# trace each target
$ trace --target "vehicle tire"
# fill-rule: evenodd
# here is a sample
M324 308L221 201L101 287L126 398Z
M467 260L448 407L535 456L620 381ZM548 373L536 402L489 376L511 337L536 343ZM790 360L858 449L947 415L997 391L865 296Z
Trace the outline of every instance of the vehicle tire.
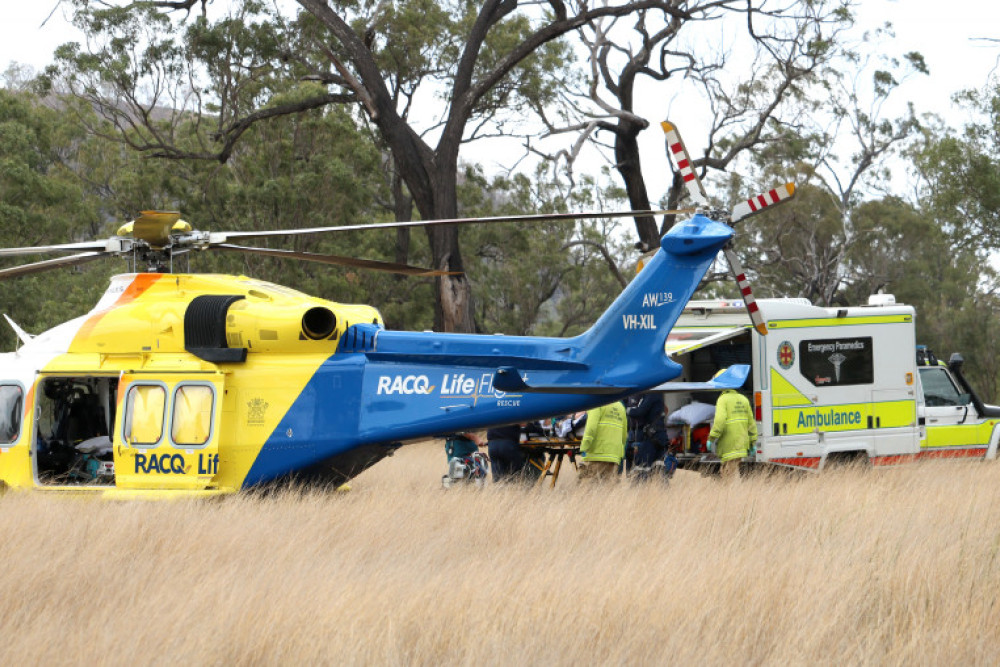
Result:
M829 454L824 462L822 470L836 470L849 468L853 468L859 471L866 471L872 468L867 452L861 451L853 452L838 452Z

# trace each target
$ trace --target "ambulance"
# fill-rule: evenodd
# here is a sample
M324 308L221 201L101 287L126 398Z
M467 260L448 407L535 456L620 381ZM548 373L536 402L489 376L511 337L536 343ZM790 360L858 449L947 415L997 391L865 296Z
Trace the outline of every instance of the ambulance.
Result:
M926 348L916 346L914 307L896 304L892 295L874 295L866 307L820 308L803 299L757 299L769 334L763 337L753 329L742 300L690 301L668 338L665 352L684 368L677 382L699 383L709 381L717 371L735 364L748 364L751 369L743 388L754 410L759 438L747 463L820 470L839 462L858 461L880 466L931 458L996 458L1000 431L1000 408L982 403L962 374L962 356L955 354L946 366ZM704 450L707 419L702 424L684 423L679 456L681 467L711 467L714 457ZM670 424L674 415L695 414L715 401L718 392L677 392L662 384Z

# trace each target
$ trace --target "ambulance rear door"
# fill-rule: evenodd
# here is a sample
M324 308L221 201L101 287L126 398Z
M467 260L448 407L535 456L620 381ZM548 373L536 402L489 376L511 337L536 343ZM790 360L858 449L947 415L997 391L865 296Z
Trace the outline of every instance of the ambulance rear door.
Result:
M817 465L820 454L818 429L815 422L816 404L818 397L814 387L805 381L799 371L799 346L802 330L772 332L765 339L763 345L765 349L766 382L762 381L761 386L762 417L760 425L763 454L766 459L781 463L811 467Z

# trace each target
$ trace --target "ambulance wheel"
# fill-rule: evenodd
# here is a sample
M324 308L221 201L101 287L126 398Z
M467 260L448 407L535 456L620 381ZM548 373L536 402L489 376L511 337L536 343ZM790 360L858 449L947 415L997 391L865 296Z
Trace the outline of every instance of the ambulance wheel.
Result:
M857 452L842 452L832 453L828 455L824 464L824 470L839 469L850 467L856 468L859 470L867 470L871 468L870 461L867 453L863 451Z

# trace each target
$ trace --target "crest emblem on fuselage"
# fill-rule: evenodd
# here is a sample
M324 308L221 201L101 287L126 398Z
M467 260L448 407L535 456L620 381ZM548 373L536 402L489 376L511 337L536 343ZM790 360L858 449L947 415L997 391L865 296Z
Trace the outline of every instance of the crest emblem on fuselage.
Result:
M247 402L248 413L247 420L248 425L260 425L264 423L265 419L265 413L270 403L260 398L255 398Z

